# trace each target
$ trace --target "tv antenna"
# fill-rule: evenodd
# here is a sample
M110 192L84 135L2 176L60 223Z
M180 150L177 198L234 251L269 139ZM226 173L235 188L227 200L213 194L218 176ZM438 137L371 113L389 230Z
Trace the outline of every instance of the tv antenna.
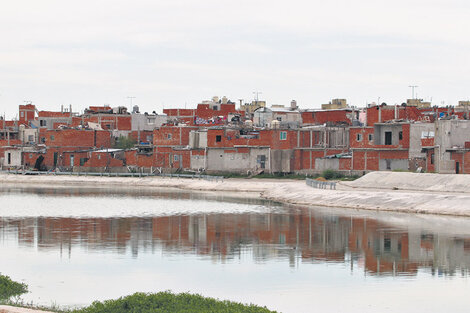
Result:
M130 105L132 108L133 104L133 99L137 98L134 96L129 96L126 98L130 99Z
M411 86L407 86L412 89L412 99L416 99L415 96L415 88L419 88L418 87L417 85L409 85Z
M259 91L254 91L253 93L255 96L255 100L257 104L259 100L259 95L263 93Z

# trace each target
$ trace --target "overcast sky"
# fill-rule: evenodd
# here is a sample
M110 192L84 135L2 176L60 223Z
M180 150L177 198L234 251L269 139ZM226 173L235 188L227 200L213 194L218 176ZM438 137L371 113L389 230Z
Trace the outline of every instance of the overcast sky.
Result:
M347 98L350 104L360 106L379 99L390 104L401 103L411 96L409 85L418 85L418 96L439 105L452 104L469 97L470 2L463 0L393 0L328 1L202 0L140 0L126 1L82 0L78 1L52 0L2 1L0 12L0 112L10 118L17 116L18 105L30 100L41 110L59 110L61 105L72 105L77 112L90 105L130 106L128 96L134 96L142 111L161 111L163 107L195 107L198 102L216 95L225 96L234 101L238 99L253 100L253 91L261 91L260 99L265 99L270 104L289 104L291 99L296 99L301 108L316 108L334 98Z

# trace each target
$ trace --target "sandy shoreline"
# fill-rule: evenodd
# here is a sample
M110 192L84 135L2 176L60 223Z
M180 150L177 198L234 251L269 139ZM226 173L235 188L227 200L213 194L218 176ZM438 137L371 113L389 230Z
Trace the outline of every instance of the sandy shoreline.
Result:
M258 197L287 204L372 210L463 216L470 216L470 175L452 175L376 172L367 175L353 182L339 182L336 190L328 190L316 189L306 185L304 180L270 179L227 179L218 182L195 179L159 177L148 177L138 178L126 177L64 176L45 175L37 176L6 174L0 174L0 185L5 184L18 186L25 185L38 187L71 186L91 186L110 187L115 186L145 188L174 188L199 191L228 193L232 196L249 197Z

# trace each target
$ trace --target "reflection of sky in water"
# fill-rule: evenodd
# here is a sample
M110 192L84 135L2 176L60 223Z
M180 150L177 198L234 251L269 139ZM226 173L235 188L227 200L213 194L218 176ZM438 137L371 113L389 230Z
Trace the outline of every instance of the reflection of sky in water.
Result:
M323 209L314 210L285 208L255 199L238 199L211 194L165 191L154 192L134 190L125 194L120 190L73 189L71 197L66 189L4 190L0 195L0 271L29 284L31 292L24 299L45 304L84 305L96 300L113 298L139 291L152 292L171 289L176 292L188 291L214 297L258 304L285 312L440 312L444 311L463 312L467 310L468 284L468 271L470 260L470 220L464 219ZM126 212L125 218L118 218L119 212Z

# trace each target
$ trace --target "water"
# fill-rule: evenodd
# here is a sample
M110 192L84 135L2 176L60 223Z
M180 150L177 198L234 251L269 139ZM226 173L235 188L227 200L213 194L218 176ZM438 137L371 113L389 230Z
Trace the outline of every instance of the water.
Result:
M0 192L0 272L29 285L30 293L23 297L26 301L46 305L55 304L68 307L87 305L93 301L115 298L139 291L154 292L165 290L196 293L217 298L256 304L284 312L467 312L469 303L470 219L331 209L292 208L255 199L234 197L229 194L196 193L173 190L148 191L139 189L73 188L14 188L3 185Z

